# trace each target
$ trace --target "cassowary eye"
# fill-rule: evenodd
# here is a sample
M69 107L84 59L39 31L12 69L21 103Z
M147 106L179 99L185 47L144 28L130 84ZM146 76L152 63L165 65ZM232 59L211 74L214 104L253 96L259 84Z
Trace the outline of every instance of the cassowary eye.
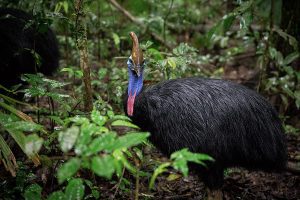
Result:
M135 65L134 64L133 60L129 58L129 62L131 65Z
M137 76L137 75L136 71L132 70L132 73L135 75L133 76Z
M145 64L145 60L143 60L141 64L141 65L143 68Z

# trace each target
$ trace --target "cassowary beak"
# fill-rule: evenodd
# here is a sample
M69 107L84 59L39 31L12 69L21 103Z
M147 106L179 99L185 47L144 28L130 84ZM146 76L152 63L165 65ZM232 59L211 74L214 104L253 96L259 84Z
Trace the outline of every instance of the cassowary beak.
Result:
M130 36L131 36L133 42L132 53L131 57L134 63L134 67L133 69L139 77L141 74L141 67L143 60L143 53L141 49L139 47L139 42L137 37L135 33L134 32L130 32Z
M133 70L134 70L138 77L141 75L141 67L139 66L135 67L134 68Z

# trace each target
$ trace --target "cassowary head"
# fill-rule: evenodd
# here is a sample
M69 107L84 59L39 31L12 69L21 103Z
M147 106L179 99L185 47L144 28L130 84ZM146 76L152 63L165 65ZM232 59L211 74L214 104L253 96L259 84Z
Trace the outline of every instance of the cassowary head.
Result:
M128 90L127 112L128 116L132 116L133 115L133 111L135 98L140 92L142 88L143 84L143 71L145 63L144 60L142 51L139 47L139 44L138 39L135 33L131 31L130 35L131 37L133 42L132 53L127 62L128 68L129 77Z

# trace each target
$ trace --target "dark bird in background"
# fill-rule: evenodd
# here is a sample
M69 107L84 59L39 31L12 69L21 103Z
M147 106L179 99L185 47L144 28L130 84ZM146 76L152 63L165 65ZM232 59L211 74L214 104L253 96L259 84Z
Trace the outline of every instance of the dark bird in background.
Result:
M9 8L0 8L0 84L8 88L14 85L21 83L20 76L25 73L35 73L39 72L49 76L58 68L59 62L59 52L58 45L55 34L53 32L50 28L42 31L38 29L37 25L33 21L33 16L21 10ZM41 65L37 65L34 53L39 54Z
M193 152L205 153L213 157L216 161L208 163L208 168L198 165L192 165L192 169L196 171L208 188L210 198L220 199L222 195L220 190L224 180L223 170L229 167L243 167L252 170L277 171L283 170L286 166L287 158L287 151L285 134L277 113L264 97L244 86L225 80L202 78L186 78L166 81L144 88L143 83L143 72L145 65L142 52L139 45L137 36L132 31L130 35L133 41L132 53L127 62L129 75L128 94L124 104L126 114L143 130L151 133L150 140L155 146L168 156L175 151L186 148Z

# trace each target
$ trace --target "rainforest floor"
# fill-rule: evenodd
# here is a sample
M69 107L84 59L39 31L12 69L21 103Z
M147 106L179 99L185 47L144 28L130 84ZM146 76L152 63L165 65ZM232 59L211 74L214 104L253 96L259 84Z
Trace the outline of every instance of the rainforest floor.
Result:
M225 183L222 189L224 198L230 200L240 199L245 200L270 200L274 199L279 200L300 200L300 175L294 174L289 172L275 173L269 173L258 171L249 171L244 169L235 168L227 170L225 177ZM206 190L204 185L198 177L192 174L186 178L179 177L174 180L169 180L170 176L170 172L169 173L159 176L156 182L154 190L149 191L148 186L149 180L145 178L140 177L139 190L139 199L168 199L172 200L189 199L206 199ZM288 135L288 141L289 161L295 162L295 160L299 162L300 150L300 135ZM119 190L117 195L114 190L106 190L106 192L102 194L105 199L133 199L134 193L134 187L132 191L125 193ZM153 149L149 153L153 159L165 159L157 150Z
M237 168L233 168L225 171L225 183L222 189L223 191L224 199L263 200L270 200L274 199L279 200L295 200L300 199L300 176L289 172L275 173L267 173L259 171L254 172L250 172L246 170ZM192 173L186 179L175 171L171 170L158 176L155 183L155 187L152 191L148 189L150 177L139 177L138 189L139 199L171 199L175 200L184 199L206 199L206 190L203 183L199 180L197 176ZM133 199L136 194L136 179L129 173L125 171L122 184L116 177L111 181L96 177L89 172L82 171L76 176L92 181L98 189L100 193L100 199ZM47 169L41 166L37 167L33 167L31 163L28 163L24 160L25 165L22 166L21 173L25 176L29 169L31 169L32 179L26 181L28 185L37 183L43 187L42 195L46 198L51 192L56 191L60 186L56 181L56 171L58 164L63 161L63 155L60 160L57 160L57 164ZM5 199L24 199L20 187L28 187L21 181L20 183L20 177L14 178L1 167L0 170L0 200ZM153 167L148 163L168 160L156 148L147 146L143 149L145 166L141 170L151 173L153 173ZM288 141L289 161L299 164L300 156L300 135L287 134ZM90 193L89 188L87 186L85 193ZM21 155L21 151L16 154Z

